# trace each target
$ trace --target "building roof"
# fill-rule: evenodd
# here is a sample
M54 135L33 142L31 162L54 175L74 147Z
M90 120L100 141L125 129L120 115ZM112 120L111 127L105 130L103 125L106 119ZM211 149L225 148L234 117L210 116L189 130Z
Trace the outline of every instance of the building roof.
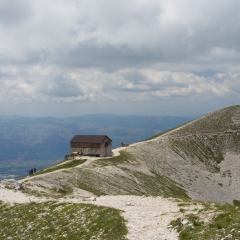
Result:
M92 143L100 143L106 138L108 138L111 142L112 140L106 135L75 135L71 140L70 142L77 142Z

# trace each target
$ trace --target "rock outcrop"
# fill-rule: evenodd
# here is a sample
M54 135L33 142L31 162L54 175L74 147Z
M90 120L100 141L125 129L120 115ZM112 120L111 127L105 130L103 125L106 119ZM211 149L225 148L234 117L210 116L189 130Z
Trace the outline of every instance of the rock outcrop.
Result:
M18 190L24 190L23 185L16 180L14 179L5 179L0 182L0 187L2 188L6 188Z

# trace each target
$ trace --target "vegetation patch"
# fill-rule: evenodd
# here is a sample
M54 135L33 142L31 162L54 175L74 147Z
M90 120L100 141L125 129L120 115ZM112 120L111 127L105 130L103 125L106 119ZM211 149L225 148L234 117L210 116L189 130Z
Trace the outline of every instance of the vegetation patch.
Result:
M94 169L85 168L83 169L75 169L77 172L77 174L73 173L76 177L72 179L70 178L67 180L75 187L88 191L98 196L103 195L137 195L139 196L144 195L172 197L183 199L189 199L189 198L185 190L178 184L170 179L155 172L150 175L137 171L132 170L132 168L129 169L120 165L121 166L114 166L115 170L109 169L104 169L104 166L101 166L101 168L97 167L97 171ZM124 175L118 174L118 170L120 173L124 171Z
M95 161L94 163L98 164L102 166L116 165L126 163L132 163L130 162L135 161L135 159L133 155L125 151L119 151L120 155L112 158L104 159L100 159Z
M84 240L95 239L126 239L127 230L125 221L120 214L120 211L115 209L85 204L59 203L54 202L19 204L12 206L0 202L0 239L11 239L15 240L26 239L67 239L76 240L80 239Z
M195 240L210 239L214 240L221 239L240 239L240 212L239 207L234 206L225 204L225 205L208 203L203 204L204 208L198 210L196 213L186 214L183 218L179 218L170 222L173 228L175 228L179 233L179 240L185 240L190 239ZM213 215L211 219L206 219L205 216L209 216L209 214Z
M82 164L86 162L87 160L85 159L83 160L75 160L67 161L67 162L63 164L59 164L45 169L39 171L34 174L34 176L37 175L39 175L47 173L54 172L54 171L63 169L72 168Z
M142 172L133 172L132 170L132 174L133 174L135 178L137 178L139 182L138 187L141 192L141 194L145 194L153 196L157 196L160 195L166 197L170 197L179 198L183 200L188 199L190 199L185 190L179 186L179 184L164 176L163 176L156 172L152 172L153 176L141 173Z
M225 142L221 139L221 136L200 134L201 135L194 135L186 137L171 137L171 147L175 153L177 153L181 158L186 159L186 157L194 159L197 159L203 163L208 167L211 172L219 172L219 169L216 164L217 162L217 164L221 163L224 159L223 152L227 151ZM231 141L231 139L227 140Z
M240 207L240 201L238 200L233 200L234 207L235 206L236 206Z
M63 188L54 188L51 190L55 193L57 193L61 195L68 195L73 193L73 189L70 187L67 187Z

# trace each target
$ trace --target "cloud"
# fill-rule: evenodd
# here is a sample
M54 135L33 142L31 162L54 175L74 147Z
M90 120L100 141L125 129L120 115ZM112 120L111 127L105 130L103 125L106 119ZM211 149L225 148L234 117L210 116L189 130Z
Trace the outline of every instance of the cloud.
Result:
M80 87L71 80L73 79L68 79L61 76L57 76L47 84L42 85L41 92L43 94L49 95L50 96L59 98L64 97L62 98L71 97L75 97L80 95L84 92L82 92Z
M18 26L22 24L28 20L31 15L31 4L29 1L25 0L13 1L15 0L1 0L0 3L0 26L8 27L9 28Z
M223 99L230 102L233 95L239 99L240 41L240 28L238 23L240 19L240 2L236 0L214 0L210 2L205 0L182 1L172 0L140 0L113 2L105 0L96 1L56 0L50 1L44 0L36 2L28 0L10 1L2 0L0 4L0 104L4 105L15 104L45 104L49 103L80 104L94 103L101 104L107 102L113 106L117 102L128 101L137 106L137 102L148 101L151 109L151 102L182 99L194 99L199 102L210 98Z
M73 49L72 49L67 52L62 52L62 58L59 60L55 60L61 65L70 67L75 68L89 68L93 67L97 68L101 68L106 71L110 72L112 71L116 71L123 68L135 67L140 68L144 66L149 66L149 65L161 60L162 56L161 51L154 52L149 49L143 48L139 50L132 49L125 45L117 46L106 44L99 46L95 41L90 43L82 44Z

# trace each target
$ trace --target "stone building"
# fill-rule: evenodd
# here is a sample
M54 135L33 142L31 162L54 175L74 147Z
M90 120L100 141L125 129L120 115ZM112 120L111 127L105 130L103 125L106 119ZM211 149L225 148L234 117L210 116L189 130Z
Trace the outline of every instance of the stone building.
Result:
M112 141L108 136L104 135L75 135L70 142L70 154L77 153L81 153L86 156L108 157L112 156Z

